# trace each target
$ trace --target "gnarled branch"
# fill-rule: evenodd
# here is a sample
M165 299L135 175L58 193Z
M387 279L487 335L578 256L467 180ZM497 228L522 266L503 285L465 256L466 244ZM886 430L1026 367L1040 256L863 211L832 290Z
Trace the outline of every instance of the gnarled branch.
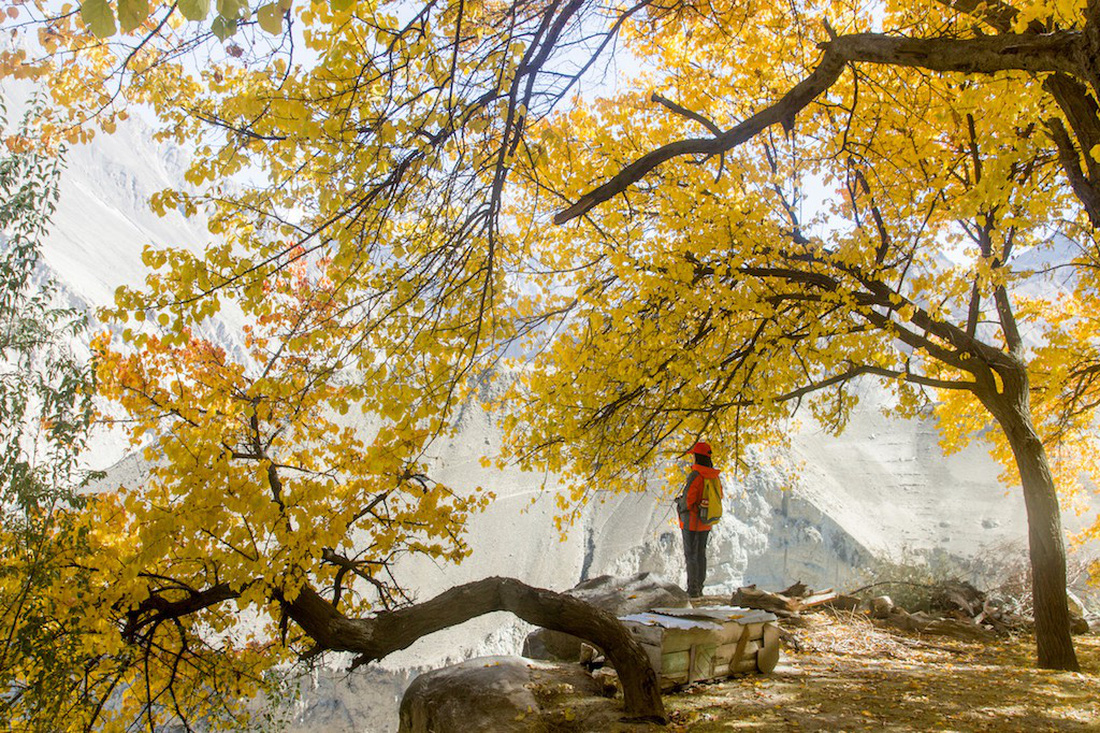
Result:
M364 619L350 619L308 586L293 599L281 601L287 615L324 649L357 653L362 661L374 661L405 648L424 636L494 611L509 611L527 622L580 637L601 648L614 666L623 685L626 714L631 718L667 721L656 675L643 648L611 614L571 596L529 586L512 578L493 577L453 588L426 602Z

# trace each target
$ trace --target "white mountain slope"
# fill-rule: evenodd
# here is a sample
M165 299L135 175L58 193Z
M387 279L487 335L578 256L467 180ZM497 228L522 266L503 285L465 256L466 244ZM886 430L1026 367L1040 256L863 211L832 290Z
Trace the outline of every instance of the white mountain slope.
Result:
M152 193L183 181L183 156L180 151L161 146L152 141L148 130L136 122L122 125L114 135L98 134L92 144L73 148L67 154L67 170L63 177L58 208L44 253L46 263L68 290L90 305L101 306L113 303L114 291L121 285L141 285L146 269L139 258L145 244L201 249L209 238L203 221L191 221L174 212L162 218L150 211L147 201Z
M43 273L57 281L62 299L89 312L89 337L106 328L96 317L96 309L114 304L114 292L121 286L141 286L148 271L140 259L143 247L178 247L198 252L211 240L203 218L189 219L174 211L161 218L149 209L149 196L165 188L180 186L185 168L185 155L181 150L155 143L151 131L138 120L130 120L112 135L98 134L91 144L71 148L65 156L66 166L61 178L59 201L43 250ZM200 328L201 334L219 342L232 353L239 351L239 318L228 308ZM122 458L128 442L123 436L100 431L93 437L93 449L88 461L92 468L105 468Z
M1024 508L1018 490L1007 490L996 481L999 470L980 444L950 458L942 455L930 420L903 422L882 417L874 391L869 389L848 432L836 439L811 426L796 430L790 450L757 455L753 471L726 479L731 506L711 540L708 592L726 592L745 582L773 588L799 580L817 588L851 582L871 557L913 549L939 548L969 558L990 547L1025 543ZM555 478L482 468L477 459L499 447L500 433L482 410L467 408L458 438L435 447L433 477L459 489L481 485L496 492L498 499L469 525L473 555L458 568L415 558L397 570L421 600L454 585L493 575L512 575L532 584L562 590L598 574L652 571L683 582L679 535L670 507L671 488L654 481L644 494L605 497L592 503L563 542L552 527L553 505L543 488L554 489ZM46 264L74 300L92 307L110 303L116 286L141 283L140 251L146 243L200 248L207 238L203 225L175 215L159 219L143 204L151 193L180 181L180 154L154 145L138 125L123 125L117 133L71 152L57 217L45 253ZM294 715L302 730L389 731L396 725L396 698L409 680L409 671L477 654L517 652L526 628L509 616L493 615L429 637L376 668L349 675L319 672L304 681L306 692ZM117 464L109 479L115 482L140 480L141 465L132 457ZM93 463L109 466L119 457L119 444L103 444ZM222 326L224 338L232 341L231 327Z

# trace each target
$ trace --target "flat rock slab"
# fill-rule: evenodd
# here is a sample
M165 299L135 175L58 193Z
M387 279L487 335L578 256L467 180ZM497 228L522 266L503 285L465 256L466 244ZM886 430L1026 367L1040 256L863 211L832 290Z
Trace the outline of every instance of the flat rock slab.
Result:
M660 678L662 689L671 689L684 684L757 671L767 674L775 670L779 657L779 632L776 615L766 611L734 606L708 606L700 608L655 608L649 611L624 616L619 619L646 651L652 667Z
M541 731L648 730L649 726L625 726L617 723L622 711L621 702L608 699L607 695L615 690L591 676L581 665L558 664L511 656L495 656L471 659L455 665L422 674L411 683L401 702L399 733L440 733L454 731L491 731L501 733Z

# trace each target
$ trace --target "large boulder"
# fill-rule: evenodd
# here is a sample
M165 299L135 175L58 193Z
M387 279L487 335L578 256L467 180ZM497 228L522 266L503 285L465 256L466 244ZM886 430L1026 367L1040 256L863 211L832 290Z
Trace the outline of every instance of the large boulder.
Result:
M1070 629L1072 634L1086 634L1090 632L1091 628L1090 622L1087 619L1087 610L1080 598L1071 591L1067 589L1067 601L1070 618Z
M441 733L447 731L491 731L495 733L569 731L616 730L616 721L622 714L622 706L606 699L615 689L596 679L579 665L557 664L509 656L498 656L471 659L456 665L428 672L417 677L406 690L400 705L398 733Z
M655 608L681 608L690 606L689 596L683 589L658 575L646 572L627 577L604 575L583 582L564 593L585 601L618 617L641 612ZM526 636L522 653L526 658L572 662L587 661L594 653L583 640L571 635L546 629L537 629Z

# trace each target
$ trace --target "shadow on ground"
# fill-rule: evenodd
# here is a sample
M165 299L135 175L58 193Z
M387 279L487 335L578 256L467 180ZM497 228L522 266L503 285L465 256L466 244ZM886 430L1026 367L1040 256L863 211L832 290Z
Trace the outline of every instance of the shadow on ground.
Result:
M1029 731L1100 731L1100 635L1074 637L1082 673L1054 672L1035 668L1033 638L1023 636L982 644L897 633L876 628L866 619L857 615L822 613L805 618L797 628L786 623L795 649L785 648L783 661L773 674L697 685L665 698L673 720L669 730L698 732L738 730L785 731Z

